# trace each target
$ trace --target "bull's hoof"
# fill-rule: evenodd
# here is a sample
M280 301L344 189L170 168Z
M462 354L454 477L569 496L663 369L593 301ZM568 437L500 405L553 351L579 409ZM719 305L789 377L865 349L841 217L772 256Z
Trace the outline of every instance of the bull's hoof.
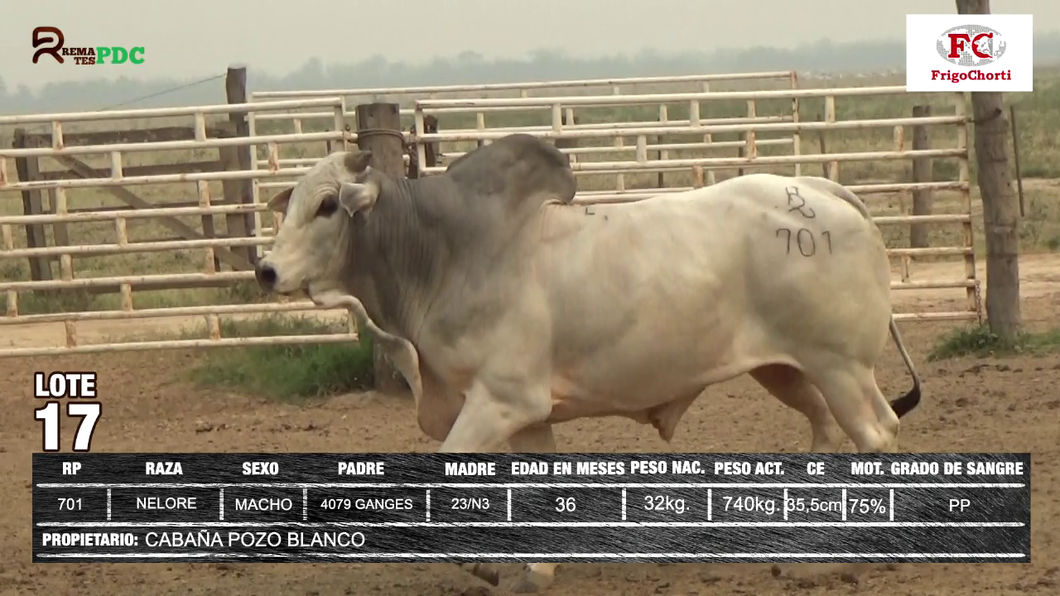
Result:
M520 594L540 593L545 591L553 582L553 577L532 569L528 568L515 584L512 588L512 592Z
M499 571L494 565L486 563L477 563L464 568L474 576L486 582L495 587L499 585Z

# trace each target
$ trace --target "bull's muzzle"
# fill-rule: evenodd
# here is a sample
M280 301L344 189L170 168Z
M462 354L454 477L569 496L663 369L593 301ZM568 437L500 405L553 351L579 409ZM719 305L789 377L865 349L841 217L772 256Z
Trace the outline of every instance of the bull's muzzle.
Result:
M263 290L269 292L273 290L277 280L277 274L275 269L270 265L266 263L258 263L255 269L255 276L257 281Z

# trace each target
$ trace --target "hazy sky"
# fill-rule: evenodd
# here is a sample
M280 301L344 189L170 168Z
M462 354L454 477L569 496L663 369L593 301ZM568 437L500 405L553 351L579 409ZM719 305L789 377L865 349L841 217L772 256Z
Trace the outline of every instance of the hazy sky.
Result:
M577 55L610 55L650 48L665 52L760 46L790 47L827 38L837 42L886 39L904 40L905 13L955 13L955 0L389 0L371 3L354 0L183 0L171 2L135 0L46 0L34 3L19 1L17 10L5 10L0 29L5 49L0 54L0 75L11 89L21 83L33 88L54 81L120 76L189 78L219 74L229 65L243 64L279 75L297 68L314 56L327 62L354 62L377 53L396 61L423 61L471 49L487 57L519 57L534 49L555 48ZM58 26L64 33L67 46L125 45L146 47L143 65L76 66L70 61L60 66L49 58L32 65L31 31L35 26ZM1033 13L1036 33L1060 29L1060 0L993 0L993 13Z

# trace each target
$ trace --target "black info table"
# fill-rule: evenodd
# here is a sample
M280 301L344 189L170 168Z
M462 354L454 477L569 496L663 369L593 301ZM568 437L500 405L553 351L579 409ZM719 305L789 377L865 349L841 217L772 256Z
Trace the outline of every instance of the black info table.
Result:
M33 454L33 558L34 562L255 561L506 561L539 562L602 561L887 561L1030 562L1030 454L410 454L47 454Z

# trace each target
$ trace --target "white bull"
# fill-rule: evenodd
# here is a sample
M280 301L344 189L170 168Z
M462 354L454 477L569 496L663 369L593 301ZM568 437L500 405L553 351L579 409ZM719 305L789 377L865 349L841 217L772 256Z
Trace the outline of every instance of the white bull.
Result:
M369 167L369 153L334 153L317 164L291 190L280 193L269 204L287 213L273 248L257 271L262 286L283 294L304 289L317 303L350 308L407 379L415 397L421 430L441 442L441 452L490 452L505 442L516 452L554 452L553 424L578 418L617 415L652 424L668 442L680 418L709 385L748 373L773 395L809 418L814 452L837 447L836 425L864 452L896 451L900 417L920 402L920 382L892 318L889 263L881 236L862 202L842 186L822 178L748 175L700 189L632 203L586 206L571 205L575 181L563 155L550 145L526 135L513 135L461 157L444 174L416 180L392 179ZM914 380L911 392L890 403L881 395L873 374L890 332ZM529 592L552 584L556 564L532 564L516 590ZM474 564L473 573L496 582L492 566Z

